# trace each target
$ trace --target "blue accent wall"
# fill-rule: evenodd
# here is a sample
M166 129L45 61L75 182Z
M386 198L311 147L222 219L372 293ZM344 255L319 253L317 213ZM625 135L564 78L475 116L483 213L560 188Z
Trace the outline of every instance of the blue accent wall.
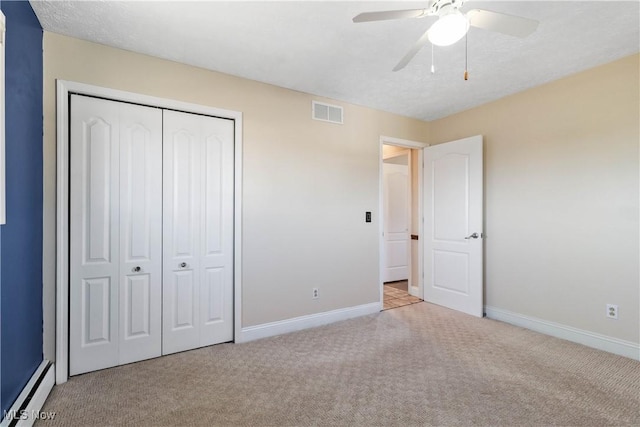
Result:
M43 359L42 333L43 329L42 295L43 197L43 81L42 28L28 1L2 1L0 7L6 18L5 79L5 124L6 182L6 224L0 227L1 242L0 263L0 384L0 401L2 411L9 409Z

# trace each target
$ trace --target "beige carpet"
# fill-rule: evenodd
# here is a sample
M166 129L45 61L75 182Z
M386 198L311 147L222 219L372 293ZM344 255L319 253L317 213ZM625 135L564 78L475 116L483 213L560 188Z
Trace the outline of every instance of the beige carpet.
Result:
M229 425L264 426L408 426L427 425L450 426L470 425L491 426L640 426L640 363L488 319L479 319L426 303L419 303L323 327L243 344L224 344L75 377L64 385L55 387L43 410L57 412L55 421L40 421L37 426L62 425L200 426Z

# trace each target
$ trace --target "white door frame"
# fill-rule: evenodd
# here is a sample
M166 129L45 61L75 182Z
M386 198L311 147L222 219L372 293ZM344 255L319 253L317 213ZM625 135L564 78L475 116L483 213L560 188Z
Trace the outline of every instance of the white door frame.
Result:
M429 144L421 142L385 136L380 136L379 141L379 196L378 211L380 212L379 231L379 288L381 307L383 306L384 290L384 285L383 281L384 273L384 239L383 235L384 227L384 207L383 200L384 194L383 161L383 145L391 145L411 149L416 149L421 150L429 146ZM418 244L418 277L416 283L412 283L414 289L409 289L410 293L420 298L423 298L423 257L421 244ZM422 176L423 172L421 162L418 163L418 220L419 226L418 235L423 236L423 200L422 195L423 189ZM411 261L409 258L410 278L412 273L412 268ZM413 169L410 164L410 171ZM409 256L411 259L411 250Z
M69 211L69 97L71 93L93 96L119 101L212 116L234 120L234 290L234 339L239 338L241 331L241 280L242 276L241 261L242 226L241 222L242 202L242 113L239 112L139 94L68 81L57 80L57 93L56 98L57 123L56 234L56 348L55 376L57 385L66 382L68 378L69 349L69 306L68 302L69 292L69 229L68 225Z

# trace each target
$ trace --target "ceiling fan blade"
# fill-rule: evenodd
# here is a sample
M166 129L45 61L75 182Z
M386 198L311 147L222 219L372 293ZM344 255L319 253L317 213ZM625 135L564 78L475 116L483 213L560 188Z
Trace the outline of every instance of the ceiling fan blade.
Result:
M466 16L468 17L471 26L487 30L522 38L526 37L532 33L537 29L539 22L535 20L491 11L478 9L474 9L467 12Z
M355 23L377 21L388 20L412 18L418 18L427 15L427 9L414 9L412 10L399 10L389 11L367 12L362 13L354 17L352 21Z
M428 41L428 29L408 52L393 69L394 72L403 69L413 58L418 52Z

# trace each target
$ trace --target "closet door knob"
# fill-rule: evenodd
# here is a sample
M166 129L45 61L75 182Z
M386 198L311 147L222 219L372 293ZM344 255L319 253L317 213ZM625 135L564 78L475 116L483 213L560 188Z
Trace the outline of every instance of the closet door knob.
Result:
M137 266L133 268L132 271L135 272L140 272L142 270L140 266Z
M179 264L180 269L181 268L185 268L187 267L187 263L185 262L183 262Z

